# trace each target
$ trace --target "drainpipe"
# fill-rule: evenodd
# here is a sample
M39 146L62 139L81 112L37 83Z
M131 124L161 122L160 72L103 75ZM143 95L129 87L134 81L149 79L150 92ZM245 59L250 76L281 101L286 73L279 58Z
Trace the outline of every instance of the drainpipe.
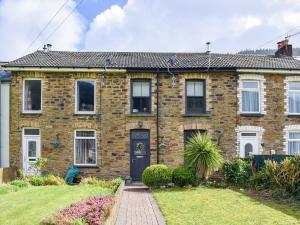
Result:
M156 110L156 126L157 142L156 140L157 148L157 163L158 165L160 161L159 148L159 76L158 72L156 75L156 85L157 83L156 92L157 105Z

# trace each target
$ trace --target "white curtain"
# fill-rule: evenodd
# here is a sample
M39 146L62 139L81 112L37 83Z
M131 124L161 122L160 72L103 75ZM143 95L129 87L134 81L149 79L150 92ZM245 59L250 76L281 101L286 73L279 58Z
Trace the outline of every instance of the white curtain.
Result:
M292 113L300 113L300 93L298 92L294 92L290 91L289 94L289 112Z
M77 139L76 142L76 163L79 164L95 164L96 162L96 155L95 140L93 139Z
M242 111L245 112L259 112L259 94L258 92L250 91L242 91Z
M288 155L295 155L300 153L300 141L289 141L288 144Z

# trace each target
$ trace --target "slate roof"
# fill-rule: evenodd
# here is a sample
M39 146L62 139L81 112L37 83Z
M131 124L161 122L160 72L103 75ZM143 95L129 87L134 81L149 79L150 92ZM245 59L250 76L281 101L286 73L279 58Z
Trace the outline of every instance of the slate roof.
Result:
M9 72L3 71L2 66L6 64L6 62L0 62L0 80L2 81L11 80L11 72Z
M130 69L167 69L168 67L172 69L206 69L209 65L209 56L210 58L210 69L278 69L293 70L300 70L300 61L292 58L277 58L270 56L244 55L240 54L219 54L213 53L209 54L205 53L163 53L141 52L81 52L59 51L50 51L46 52L42 51L36 51L36 52L29 54L8 63L6 66L11 67L26 67L79 68L105 68L105 63L107 68ZM170 65L168 62L170 57L175 54L176 56L176 60L174 65ZM111 64L106 63L106 62L109 57L111 58Z

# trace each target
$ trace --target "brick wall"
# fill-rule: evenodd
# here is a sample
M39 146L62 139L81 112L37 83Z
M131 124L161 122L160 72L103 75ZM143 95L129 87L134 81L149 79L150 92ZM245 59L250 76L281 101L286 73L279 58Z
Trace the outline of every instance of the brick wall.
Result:
M156 106L157 102L156 95L156 74L140 74L106 73L104 83L100 83L100 75L96 73L54 73L20 72L14 74L12 79L11 88L10 161L12 166L22 167L22 128L27 127L41 128L41 136L42 156L48 158L47 171L63 175L66 170L74 161L74 130L88 128L96 130L97 140L97 167L81 169L84 173L102 177L124 176L129 175L130 165L130 129L145 128L150 129L151 164L156 163ZM173 167L183 163L183 148L184 144L183 131L187 129L205 129L212 135L214 140L219 146L226 158L236 157L237 134L235 130L237 126L259 126L265 129L263 137L264 151L267 152L272 149L282 152L284 137L283 130L285 125L300 124L300 120L296 118L290 118L284 114L284 83L285 75L265 75L266 83L265 97L266 101L266 114L262 117L245 117L238 115L237 94L238 76L234 73L208 73L203 74L181 74L177 76L176 87L172 87L170 75L160 74L159 97L159 140L166 144L166 148L161 152L160 161ZM130 82L130 78L147 78L152 80L152 115L130 115ZM206 99L208 115L202 116L185 116L185 79L200 78L206 80ZM75 80L82 79L96 79L96 115L78 115L74 114L75 102ZM23 78L35 78L42 78L43 88L43 111L41 115L22 114L22 94ZM60 148L53 148L50 143L57 139L57 134L62 145Z

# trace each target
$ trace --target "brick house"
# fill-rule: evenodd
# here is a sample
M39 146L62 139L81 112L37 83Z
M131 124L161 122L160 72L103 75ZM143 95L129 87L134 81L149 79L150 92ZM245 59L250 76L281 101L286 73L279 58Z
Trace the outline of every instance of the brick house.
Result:
M213 139L222 151L225 158L246 157L250 154L269 154L272 149L278 154L296 154L300 149L300 62L291 58L229 54L193 53L163 53L83 52L37 51L5 65L5 69L12 72L10 97L11 101L10 118L10 165L23 168L30 174L29 162L40 156L48 158L47 172L63 175L70 165L77 165L84 174L102 177L107 177L131 175L135 180L139 180L143 170L148 164L163 163L174 167L183 163L184 141L195 131L205 131L212 135Z

